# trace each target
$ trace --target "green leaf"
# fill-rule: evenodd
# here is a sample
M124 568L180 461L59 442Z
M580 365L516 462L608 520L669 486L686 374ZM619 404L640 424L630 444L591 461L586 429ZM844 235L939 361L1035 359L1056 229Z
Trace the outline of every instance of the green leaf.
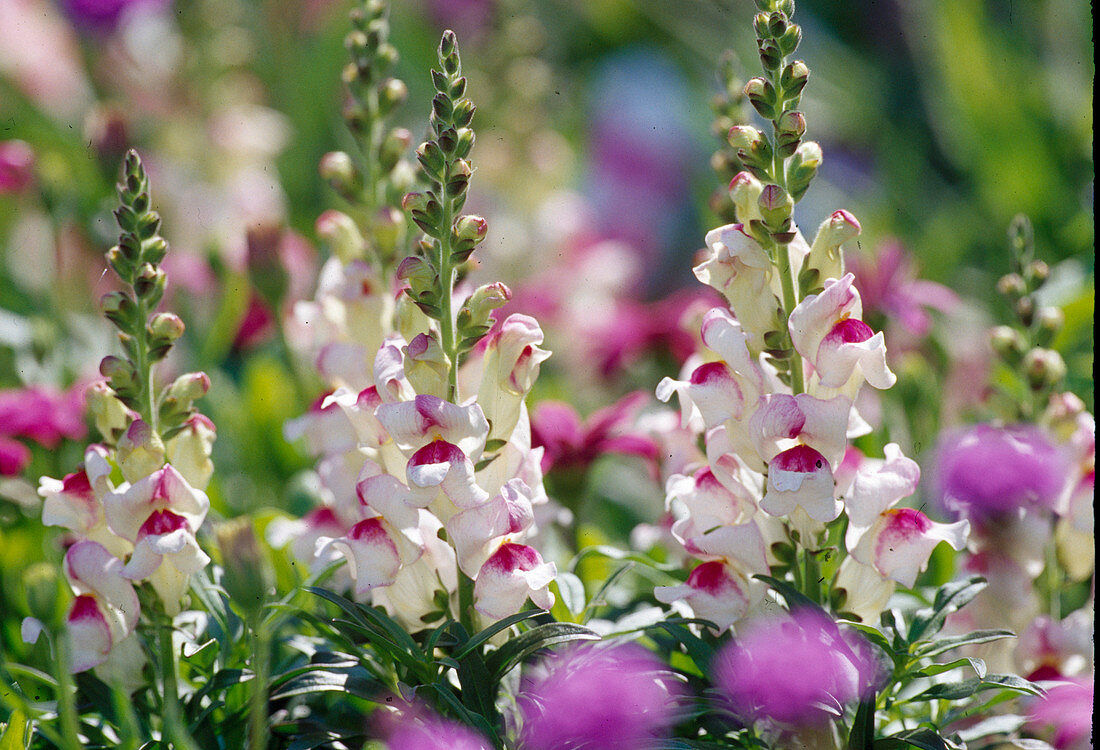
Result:
M516 613L493 624L476 634L464 643L458 651L452 654L454 658L460 660L475 649L489 640L498 633L517 623L545 613L542 609L535 609Z
M30 748L31 724L23 713L17 710L10 715L9 720L0 736L0 750L26 750Z
M789 610L810 609L823 614L827 614L822 607L800 592L789 583L773 577L759 574L753 577L766 583L784 598Z
M983 720L972 726L958 731L960 738L967 743L997 734L1010 734L1016 731L1027 722L1027 717L1013 714L996 715Z
M978 575L963 581L950 582L942 586L937 592L931 608L918 611L912 621L907 638L909 644L916 643L926 635L931 635L939 631L948 615L966 605L986 587L986 580Z
M854 717L845 750L873 750L873 743L875 732L875 711L876 697L873 692L861 701Z
M600 636L594 631L579 624L554 622L538 626L509 641L486 659L486 664L495 681L498 681L525 658L538 650L560 643L581 640L599 640Z
M884 739L875 741L872 746L874 750L903 750L909 747L916 747L925 750L951 750L957 747L954 743L950 744L932 729L917 729L900 733Z
M586 597L583 583L577 575L568 571L560 571L555 579L562 602L570 614L577 616L585 609Z
M916 654L922 656L934 656L965 645L974 645L1016 636L1011 630L996 629L994 630L978 630L964 635L947 637L935 639L920 647L916 650Z
M980 678L973 678L958 682L950 682L937 684L909 699L911 701L936 700L958 700L970 697L979 692L994 689L1006 689L1033 695L1042 695L1044 691L1040 687L1029 681L1014 675L993 674Z
M708 627L715 627L713 623L705 620L697 619L690 620L684 619L675 619L657 623L649 629L658 628L664 630L672 637L682 644L701 672L706 674L716 649L701 638L690 631L685 625L692 623L704 624Z
M986 673L986 666L984 660L977 658L966 657L947 663L939 663L930 665L912 673L916 676L921 677L928 677L963 667L968 665L972 668L979 679L985 677Z
M869 625L845 621L846 626L858 631L869 641L877 646L889 656L896 664L900 664L903 659L907 658L907 654L899 654L892 646L884 634L875 627Z

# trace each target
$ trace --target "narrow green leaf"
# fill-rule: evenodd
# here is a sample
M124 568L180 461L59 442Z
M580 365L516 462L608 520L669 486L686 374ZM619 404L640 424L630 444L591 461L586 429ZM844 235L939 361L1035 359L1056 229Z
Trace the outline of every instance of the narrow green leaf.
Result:
M931 608L922 610L916 613L910 627L907 639L910 644L915 643L927 635L931 635L939 631L948 615L966 605L986 587L986 580L978 575L962 581L954 581L943 585L937 592Z
M916 676L923 677L929 677L969 665L974 671L978 678L984 678L986 674L986 667L985 663L982 659L969 657L964 657L948 663L939 663L930 665L912 673Z
M825 614L825 610L819 605L793 587L790 583L770 576L757 574L753 577L766 583L784 598L789 610L804 609L810 609Z
M27 750L30 746L30 739L31 723L22 712L17 710L9 716L9 720L0 736L0 750Z
M584 611L586 597L583 583L579 577L568 571L560 571L555 578L562 603L571 614L575 616Z
M535 609L516 613L493 624L471 637L459 650L452 654L454 658L459 660L500 632L517 623L545 613L545 610Z
M685 624L692 621L682 620L667 620L656 624L652 627L664 630L684 646L685 650L695 663L696 667L704 674L706 674L714 654L714 648L688 629ZM710 627L714 624L700 620L694 621L705 623Z
M600 635L588 628L578 624L553 622L538 626L509 641L486 659L486 664L495 681L498 681L525 658L538 650L560 643L581 640L600 640Z
M872 692L861 701L854 717L847 741L846 750L873 750L873 743L875 732L875 712L876 696Z
M1029 681L1014 675L989 674L982 678L973 678L958 682L950 682L938 684L909 699L909 701L940 700L957 700L967 698L979 692L995 689L1006 689L1033 695L1042 695L1044 691L1040 687Z
M974 645L1016 636L1011 630L996 629L994 630L978 630L964 635L939 638L933 640L917 648L916 654L920 656L934 656L965 645Z

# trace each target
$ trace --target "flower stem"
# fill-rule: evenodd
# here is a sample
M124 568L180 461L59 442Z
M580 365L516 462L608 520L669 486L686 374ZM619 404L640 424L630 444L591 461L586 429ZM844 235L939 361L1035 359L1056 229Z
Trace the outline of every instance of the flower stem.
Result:
M70 643L67 633L63 632L54 633L58 656L58 685L57 689L58 711L61 725L62 737L66 750L78 750L83 747L79 737L79 719L75 704L75 687L70 668L71 662Z
M248 745L249 750L265 750L268 744L268 682L270 639L268 630L261 618L251 625L253 680L250 705L250 715Z
M173 625L171 617L162 612L157 615L157 632L159 652L159 658L163 684L163 717L162 734L168 737L172 746L186 750L200 750L183 723L179 701L176 667L176 653L172 643Z
M440 326L441 346L450 363L448 377L448 401L458 403L458 346L453 305L453 292L456 274L452 259L451 230L454 220L453 199L443 187L443 219L441 223L443 230L439 239L440 257L438 265L441 285L440 306Z
M784 317L788 319L798 302L794 286L793 271L791 266L789 249L788 245L777 243L775 247L783 296ZM802 356L791 345L792 354L790 360L791 388L795 395L805 392L805 388ZM789 338L789 330L788 321L784 319L783 324Z

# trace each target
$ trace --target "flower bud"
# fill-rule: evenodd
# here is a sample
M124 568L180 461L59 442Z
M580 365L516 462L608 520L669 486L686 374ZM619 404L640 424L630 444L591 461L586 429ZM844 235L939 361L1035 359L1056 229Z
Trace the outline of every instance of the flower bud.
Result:
M100 373L110 381L111 388L120 395L131 395L135 392L136 374L133 364L129 361L113 355L108 355L102 359L99 367Z
M1027 291L1027 286L1023 278L1019 274L1011 273L1000 278L997 283L997 291L1002 295L1013 299L1024 296Z
M397 278L408 282L414 297L419 298L426 294L430 294L435 291L437 284L437 273L430 263L417 256L408 256L401 261L396 272Z
M763 139L761 132L753 126L742 126L738 125L731 128L728 133L727 140L731 147L736 151L743 150L747 152L751 152L757 143Z
M391 206L384 206L377 212L373 225L373 235L381 256L387 260L393 256L400 241L404 234L406 223L402 212Z
M379 150L379 161L383 172L391 172L406 152L411 142L411 134L406 128L393 128L385 137Z
M123 331L132 329L136 314L136 307L133 301L127 293L120 291L115 291L104 295L100 304L104 316Z
M193 372L178 376L165 392L165 399L174 399L180 402L191 402L207 394L211 386L209 376L203 372Z
M346 198L354 195L361 185L361 177L350 156L344 152L327 152L322 158L319 165L319 174L337 193Z
M1065 322L1065 318L1064 314L1060 308L1045 306L1038 311L1037 318L1038 329L1037 334L1037 343L1041 346L1048 346L1063 327Z
M133 284L136 295L140 298L145 298L146 303L150 308L157 303L163 295L166 284L166 276L164 270L149 263L145 263L139 268Z
M780 86L782 87L784 99L789 100L797 98L807 83L810 71L804 62L800 60L796 60L786 66L783 71L780 78Z
M1024 277L1036 287L1042 284L1049 276L1049 267L1044 261L1038 260L1033 260L1024 269Z
M136 415L121 402L105 381L97 380L89 385L86 391L88 410L92 417L96 428L106 442L113 444Z
M245 621L256 627L261 618L272 581L269 565L259 546L250 520L245 515L217 525L215 534L222 559L224 571L223 584L229 596L229 601L241 614Z
M429 395L446 398L449 386L449 376L451 363L434 332L422 333L415 336L403 350L405 357L404 367L406 376L417 394Z
M429 177L436 179L440 179L445 165L445 156L439 144L434 141L426 141L420 145L416 151L416 155L419 162Z
M804 114L798 111L788 111L783 113L778 122L780 133L800 137L806 132L806 120Z
M788 170L788 187L795 200L800 199L807 189L823 160L823 153L818 143L812 141L808 141L800 144L791 158Z
M166 455L164 444L154 430L143 420L139 419L132 422L118 442L117 451L117 462L124 478L132 483L150 475L165 465Z
M852 214L844 210L837 210L820 225L803 269L812 268L818 270L820 282L830 278L840 278L843 274L843 259L840 249L843 243L855 238L861 233L861 226Z
M183 334L185 329L185 325L178 315L168 312L162 312L154 316L149 324L149 332L154 338L161 339L168 342L173 342L179 339Z
M1009 326L1001 326L994 327L990 333L990 340L991 348L1003 359L1008 363L1014 365L1022 360L1026 347L1023 337L1017 330Z
M763 184L749 172L744 171L737 174L729 184L729 195L735 207L738 221L744 224L759 217L758 201L763 189Z
M328 210L321 214L316 221L315 228L318 236L329 245L333 253L344 265L362 257L365 249L365 241L355 221L347 214L334 210Z
M1023 366L1029 384L1033 391L1055 386L1063 380L1066 375L1067 370L1064 360L1058 352L1050 349L1034 348L1025 354Z
M770 82L760 77L754 77L747 82L744 88L744 93L758 113L766 119L773 119L777 114L775 108L777 100L776 91Z
M71 596L68 585L56 566L41 561L30 564L23 572L20 581L28 613L45 625L48 630L56 630L62 625Z
M758 200L758 206L765 225L773 231L784 232L789 230L791 213L793 209L793 201L788 193L779 186L774 184L767 184L763 189Z

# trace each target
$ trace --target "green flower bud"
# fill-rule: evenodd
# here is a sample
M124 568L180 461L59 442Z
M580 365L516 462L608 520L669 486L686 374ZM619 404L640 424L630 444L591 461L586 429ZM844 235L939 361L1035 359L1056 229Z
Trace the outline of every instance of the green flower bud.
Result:
M1015 308L1016 313L1021 323L1026 327L1030 327L1034 319L1035 307L1034 301L1031 297L1025 296L1016 301Z
M135 368L131 362L116 356L108 355L101 360L99 369L101 374L108 379L114 391L121 396L128 396L136 393L137 379Z
M445 156L439 144L433 141L428 141L421 144L416 153L417 159L429 177L436 179L440 179L445 165Z
M211 386L210 378L203 372L193 372L178 376L168 388L165 394L165 399L173 399L179 402L191 402L207 394Z
M388 78L379 86L378 95L378 111L380 116L385 116L404 103L408 95L408 89L405 83L399 79L393 78Z
M348 215L335 210L328 210L321 214L316 221L315 228L318 236L327 244L342 263L347 264L354 260L362 258L365 248L365 241L355 221Z
M145 298L146 304L151 307L162 297L166 283L166 276L163 270L149 263L145 263L139 268L133 284L136 295L140 298Z
M823 160L823 154L819 145L811 140L800 144L790 160L788 170L788 186L792 195L796 201L800 199L809 186Z
M1023 367L1030 387L1034 390L1039 390L1056 386L1064 379L1067 373L1066 363L1058 352L1050 349L1035 348L1027 352L1024 358Z
M20 581L27 613L42 622L48 631L56 631L61 628L72 596L68 584L56 566L41 561L30 564L23 572Z
M246 265L251 283L261 297L276 314L289 287L289 275L282 261L281 250L285 231L280 227L272 225L262 225L249 228L246 233Z
M109 385L103 381L95 381L89 385L86 391L88 410L92 417L96 428L105 442L112 445L116 442L135 415L118 399Z
M784 100L792 100L797 98L807 83L810 71L804 62L800 60L796 60L785 67L780 77L780 83L783 93Z
M760 217L758 202L764 185L749 172L739 172L729 184L729 195L734 204L738 219L743 224Z
M773 184L769 184L763 187L758 202L760 213L766 226L776 232L788 232L790 225L790 219L794 203L789 194L780 186Z
M343 197L350 200L361 187L361 177L350 156L344 152L337 151L325 154L320 161L319 168L320 176L338 193Z
M272 585L270 566L258 543L250 519L243 516L222 523L215 527L215 535L220 552L224 569L223 583L231 604L238 610L245 621L256 627L262 617L267 598Z
M438 278L436 270L423 258L416 256L408 256L402 260L397 269L396 274L398 279L408 282L413 298L420 299L426 295L431 297L436 289Z
M991 347L1004 361L1013 366L1022 361L1026 347L1026 343L1022 335L1014 328L1002 325L993 328L990 334L990 341Z
M1004 275L998 280L996 288L1000 294L1011 299L1015 299L1021 297L1027 293L1027 286L1023 278L1019 274L1013 273Z
M747 82L744 89L744 93L754 108L766 119L773 119L776 115L775 106L777 99L776 92L772 84L762 77L754 77Z
M1065 322L1064 312L1059 308L1046 306L1039 309L1037 317L1036 343L1041 346L1048 346L1063 327Z
M166 459L165 447L158 434L143 420L138 419L131 423L118 442L117 451L117 462L125 479L133 484L164 466Z
M168 342L173 342L179 339L183 334L185 330L185 325L178 315L168 312L163 312L155 315L150 322L148 329L150 334L153 338L162 340Z
M1038 260L1034 260L1027 264L1024 269L1024 278L1033 285L1033 288L1039 286L1049 278L1049 267L1044 261Z
M391 171L405 154L411 142L411 133L405 128L393 128L386 136L379 150L380 165L385 172Z
M127 293L122 291L114 291L103 296L100 304L104 316L122 330L127 331L133 328L137 312L135 303Z

